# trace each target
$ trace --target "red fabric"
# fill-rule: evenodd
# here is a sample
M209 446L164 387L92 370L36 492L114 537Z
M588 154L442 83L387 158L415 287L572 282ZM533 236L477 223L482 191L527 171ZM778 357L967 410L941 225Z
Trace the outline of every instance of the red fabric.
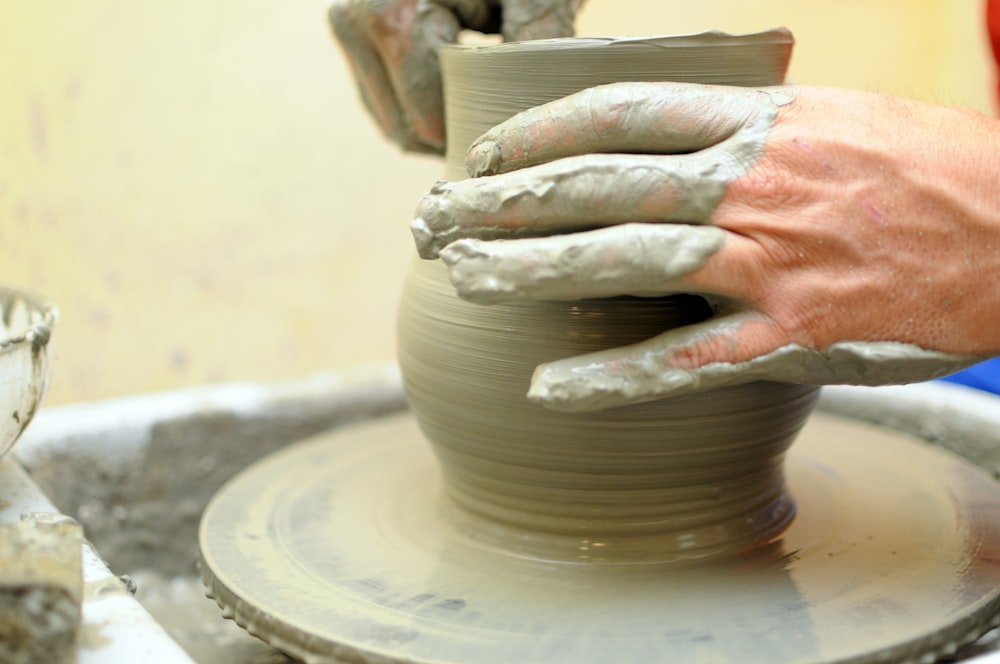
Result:
M998 67L998 75L1000 75L1000 0L987 0L986 9L987 26L993 53ZM997 96L998 104L1000 104L1000 78L998 78L997 85Z

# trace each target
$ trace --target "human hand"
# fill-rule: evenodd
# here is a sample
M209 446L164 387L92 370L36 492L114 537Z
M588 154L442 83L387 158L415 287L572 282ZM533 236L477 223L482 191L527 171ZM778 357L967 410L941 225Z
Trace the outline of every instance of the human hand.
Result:
M525 112L487 132L468 150L467 163L472 179L437 185L419 205L412 229L423 257L441 256L461 297L484 303L520 299L574 299L620 295L654 296L681 292L706 294L717 314L703 323L672 330L643 343L540 365L533 378L528 398L561 410L595 409L761 379L808 383L883 384L913 382L946 374L1000 351L1000 188L1000 124L982 115L863 92L812 88L743 89L664 83L625 83L595 88Z
M387 137L409 151L443 154L445 145L443 106L438 51L445 44L455 42L461 29L466 28L486 33L500 33L506 41L572 36L575 16L582 0L335 0L329 11L331 25L352 69L365 105Z

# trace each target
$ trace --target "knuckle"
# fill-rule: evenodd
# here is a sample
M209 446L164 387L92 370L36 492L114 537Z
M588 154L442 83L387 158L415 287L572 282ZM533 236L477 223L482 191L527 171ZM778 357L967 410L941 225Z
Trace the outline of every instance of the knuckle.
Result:
M731 193L741 200L752 201L755 207L764 209L777 210L794 205L801 200L801 195L793 184L792 179L781 164L765 156L759 160L742 176L730 185Z
M772 135L764 142L761 152L748 166L744 174L735 180L729 188L743 201L757 208L775 212L796 208L810 203L815 196L817 181L814 175L802 160L801 149L796 147L794 139L790 141L784 136ZM829 178L829 173L823 172L823 179Z
M671 367L690 369L696 369L701 367L708 363L707 356L706 342L693 343L674 350L670 353L669 363Z
M803 285L802 281L789 278L771 293L763 303L762 309L773 323L774 328L789 341L810 349L820 349L828 344L832 327L839 316L832 302L824 296L825 289Z
M616 139L628 131L630 118L636 101L629 85L612 84L598 87L585 91L582 107L592 139L598 144L607 143Z
M740 341L740 336L737 331L723 325L710 325L709 329L702 332L689 342L673 350L670 354L669 362L671 366L689 369L697 369L707 365L722 362L731 362L736 354Z

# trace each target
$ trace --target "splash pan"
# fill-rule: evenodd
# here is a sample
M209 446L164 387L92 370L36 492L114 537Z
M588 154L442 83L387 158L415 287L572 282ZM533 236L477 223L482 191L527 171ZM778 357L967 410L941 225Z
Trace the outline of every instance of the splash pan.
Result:
M33 418L48 389L50 378L49 354L48 347L57 317L57 312L54 306L33 295L0 286L0 414L0 456L6 454L13 446Z
M812 662L926 660L949 654L994 626L1000 605L1000 486L983 471L949 453L899 434L827 415L814 415L791 451L785 468L799 512L791 527L768 547L743 556L699 565L610 565L551 561L519 555L507 548L475 540L443 494L437 463L408 414L318 437L273 454L242 472L218 493L203 515L200 532L203 580L227 615L265 641L305 661L371 661L445 663L668 661ZM601 542L581 541L581 547L600 548Z

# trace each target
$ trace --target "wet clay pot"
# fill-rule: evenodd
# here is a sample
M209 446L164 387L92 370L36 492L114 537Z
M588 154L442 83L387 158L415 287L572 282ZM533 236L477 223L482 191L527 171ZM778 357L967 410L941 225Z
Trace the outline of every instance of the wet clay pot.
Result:
M554 413L528 401L525 395L536 364L640 341L672 328L697 322L712 314L703 298L693 295L650 298L627 297L578 301L476 305L457 298L441 261L417 261L407 279L399 315L399 359L408 396L417 420L439 459L444 479L443 509L450 522L469 536L520 555L561 560L656 563L717 557L764 545L790 524L796 508L784 482L783 457L814 405L817 389L808 386L762 382L591 413ZM665 80L756 86L782 83L793 43L787 30L747 36L713 33L672 38L551 40L482 47L450 46L442 52L448 136L447 179L465 178L464 157L468 145L487 129L524 109L600 84L631 80Z

